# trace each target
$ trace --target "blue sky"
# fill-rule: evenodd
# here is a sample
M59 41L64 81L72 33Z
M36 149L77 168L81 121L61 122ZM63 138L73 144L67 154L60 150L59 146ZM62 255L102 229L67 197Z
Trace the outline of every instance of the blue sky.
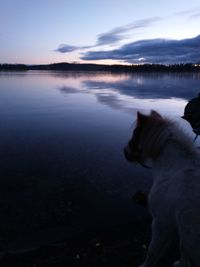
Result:
M199 0L168 0L168 1L156 0L79 0L0 0L0 63L11 63L40 64L59 62L80 62L103 63L113 64L116 63L128 63L132 64L145 63L178 63L191 61L195 63L200 62L200 4Z

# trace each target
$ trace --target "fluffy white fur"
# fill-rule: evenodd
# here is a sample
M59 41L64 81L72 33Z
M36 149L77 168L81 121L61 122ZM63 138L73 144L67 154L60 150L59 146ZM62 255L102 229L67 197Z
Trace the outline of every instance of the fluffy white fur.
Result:
M171 266L172 263L170 258L171 253L175 246L179 247L180 254L180 262L175 266L186 267L200 267L200 156L198 150L194 145L189 137L183 132L173 123L163 118L157 113L153 111L150 116L139 114L137 123L140 127L139 138L137 136L137 145L141 154L143 161L149 158L153 159L153 183L149 197L149 208L152 215L152 239L150 243L145 261L142 267L158 267ZM134 149L134 145L132 147L128 149Z

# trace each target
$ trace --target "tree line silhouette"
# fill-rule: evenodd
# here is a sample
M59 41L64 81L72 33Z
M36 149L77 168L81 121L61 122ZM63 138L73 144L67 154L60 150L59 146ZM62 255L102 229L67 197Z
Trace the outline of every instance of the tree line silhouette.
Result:
M0 71L25 71L32 70L67 71L94 71L117 72L187 72L200 71L200 63L198 64L186 63L188 64L178 64L168 65L158 64L126 65L115 64L113 65L94 64L76 63L53 63L55 64L37 65L14 64L0 64Z

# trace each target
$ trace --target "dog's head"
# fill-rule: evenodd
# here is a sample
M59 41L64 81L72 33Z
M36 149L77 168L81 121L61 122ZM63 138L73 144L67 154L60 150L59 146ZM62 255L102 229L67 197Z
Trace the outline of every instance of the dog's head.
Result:
M144 149L142 144L142 140L144 137L146 131L148 131L148 125L153 121L162 119L162 118L159 113L158 113L155 111L151 111L150 115L145 115L139 112L137 112L137 117L136 126L133 132L132 138L130 140L127 145L124 149L124 154L126 159L131 162L137 162L141 164L144 164L144 160L143 154L144 154L142 150Z

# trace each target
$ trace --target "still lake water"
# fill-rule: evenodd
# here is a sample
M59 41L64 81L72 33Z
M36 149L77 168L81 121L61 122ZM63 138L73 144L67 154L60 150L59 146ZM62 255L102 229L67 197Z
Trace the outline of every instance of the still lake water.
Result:
M123 148L131 134L137 110L145 112L154 109L177 120L181 120L180 117L188 100L196 96L200 90L200 73L183 74L126 74L56 72L36 71L26 72L0 72L0 211L1 215L0 226L0 249L18 248L36 244L43 244L70 236L102 226L123 223L133 219L141 212L131 200L131 196L138 190L148 191L151 181L151 172L139 166L131 165L125 161L123 154Z

